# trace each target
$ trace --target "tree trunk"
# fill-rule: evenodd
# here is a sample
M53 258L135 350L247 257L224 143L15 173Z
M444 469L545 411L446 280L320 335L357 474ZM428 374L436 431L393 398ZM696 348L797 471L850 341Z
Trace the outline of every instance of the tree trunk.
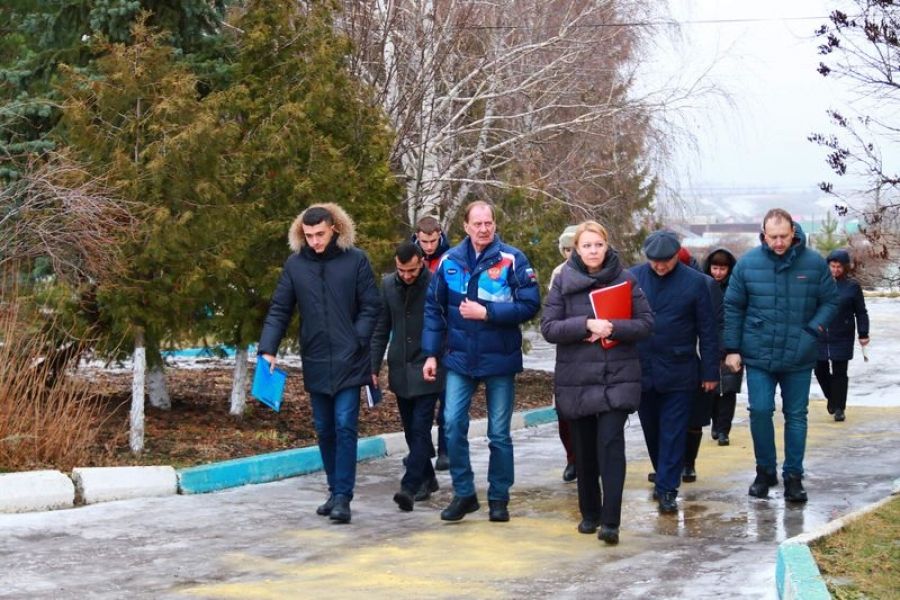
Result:
M248 369L247 348L238 346L235 356L235 365L231 395L230 414L236 416L242 416L245 410L246 402L246 382ZM259 360L265 360L260 357Z
M130 415L130 450L136 454L143 452L144 442L144 385L146 366L146 351L144 345L144 334L142 328L138 328L135 334L135 344L133 356L133 370L132 399Z
M167 391L164 370L162 366L155 366L149 370L147 377L148 395L151 406L164 410L171 410L171 401Z

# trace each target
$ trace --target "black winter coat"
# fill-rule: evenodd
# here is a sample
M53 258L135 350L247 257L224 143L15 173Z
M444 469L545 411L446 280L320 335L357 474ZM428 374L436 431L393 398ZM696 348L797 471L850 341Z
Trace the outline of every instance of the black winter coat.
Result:
M444 386L444 369L439 367L437 380L433 382L424 381L423 368L427 356L421 350L421 338L423 327L425 299L432 274L424 267L418 278L410 285L405 284L396 273L384 276L381 284L382 310L372 338L372 373L379 373L386 347L388 352L389 387L398 397L405 398L440 393Z
M546 340L557 345L554 386L557 409L563 418L572 419L614 410L636 411L639 407L641 395L641 369L636 342L650 336L653 328L654 316L646 299L633 276L622 268L615 250L610 247L600 273L589 275L574 257L569 260L555 278L543 309L541 331ZM612 320L613 332L611 338L621 342L610 349L603 349L599 342L588 343L583 340L589 336L585 321L594 316L588 294L592 290L621 283L628 280L632 283L632 319Z
M831 360L848 361L853 358L855 340L857 326L859 331L859 337L866 338L869 334L869 320L864 298L860 285L855 280L845 277L835 280L838 292L838 307L836 315L819 338L818 345L818 360Z
M290 230L291 245L296 251L285 262L264 323L257 353L275 355L296 308L300 315L300 340L304 387L307 392L333 395L344 389L371 383L371 364L370 353L371 337L381 309L381 300L370 263L365 253L352 245L354 224L337 205L325 204L335 215L335 225L339 232L322 254L317 254L302 240L301 216L296 219Z

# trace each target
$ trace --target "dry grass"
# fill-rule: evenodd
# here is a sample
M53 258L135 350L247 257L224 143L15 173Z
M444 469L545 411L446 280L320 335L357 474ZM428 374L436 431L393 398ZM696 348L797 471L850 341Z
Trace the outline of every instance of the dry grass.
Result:
M46 358L48 348L52 348L51 340L34 325L42 315L31 314L14 298L0 303L0 472L48 468L67 470L77 466L83 466L96 442L99 405L85 382L64 375L54 380L55 375Z
M810 548L825 579L832 597L839 600L884 599L900 599L900 497L895 497L890 502L876 510L854 521L838 532L813 543Z

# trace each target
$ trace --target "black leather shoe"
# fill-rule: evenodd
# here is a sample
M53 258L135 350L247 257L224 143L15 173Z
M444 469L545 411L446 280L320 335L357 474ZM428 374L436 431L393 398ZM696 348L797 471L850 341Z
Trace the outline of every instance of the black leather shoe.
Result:
M449 459L447 454L439 454L435 462L434 469L438 471L444 471L449 470Z
M711 439L715 440L718 439L719 435L720 435L718 431L714 429L712 429L711 432Z
M565 468L562 475L563 482L571 482L577 480L577 474L575 465L571 463L568 463Z
M759 498L767 498L769 487L776 485L778 484L776 472L767 472L764 468L757 466L756 470L757 474L755 479L748 491L749 495Z
M659 513L678 513L678 507L676 499L677 497L677 490L675 491L667 491L659 495L658 504Z
M414 495L409 491L400 489L402 490L398 492L392 497L394 501L402 511L408 512L413 510L414 500Z
M596 532L599 526L599 522L595 520L589 519L582 519L577 528L579 533L586 534L592 534Z
M438 491L439 487L438 481L434 476L431 479L422 484L413 499L417 502L428 500L434 492Z
M726 446L730 445L730 442L728 434L724 433L720 433L718 437L718 445L721 446Z
M510 520L510 516L507 508L508 502L501 500L489 500L489 520L495 522L506 522Z
M807 502L808 498L807 494L802 485L802 475L791 473L784 476L784 497L786 501L796 503L803 503Z
M695 470L694 466L685 466L683 470L682 479L683 482L695 482L697 478L696 470Z
M330 519L338 523L349 523L351 519L350 500L347 496L339 495L334 495L334 503L329 515Z
M479 510L480 506L476 495L466 496L467 497L454 496L451 502L441 513L441 519L447 521L459 521L467 514Z
M647 478L648 482L655 482L656 477L656 473L654 472L650 472L649 474L648 472Z
M334 496L330 495L326 501L326 502L317 507L316 513L321 516L326 516L330 515L334 505Z
M609 545L616 545L619 541L619 528L611 526L603 525L598 533L598 539L602 540Z
M838 422L842 422L845 421L845 414L843 410L836 410L834 414L834 421Z

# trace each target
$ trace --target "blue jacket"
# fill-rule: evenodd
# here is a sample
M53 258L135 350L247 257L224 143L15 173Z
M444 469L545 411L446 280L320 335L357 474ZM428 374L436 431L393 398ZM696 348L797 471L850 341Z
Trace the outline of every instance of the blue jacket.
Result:
M426 356L437 356L448 370L471 377L482 377L513 374L522 371L521 333L519 325L535 316L540 307L540 296L534 272L524 254L514 247L504 244L497 235L478 258L468 237L445 253L432 278L426 300L422 348ZM487 321L463 319L458 308L464 298L478 302L487 308Z
M864 298L860 285L854 280L847 277L843 277L836 281L838 296L838 306L835 318L830 323L819 339L818 350L818 360L851 360L853 356L855 337L857 326L859 331L859 337L866 338L869 334L869 320Z
M837 295L835 285L826 262L819 254L806 248L805 235L797 224L793 244L784 255L778 256L764 242L744 255L737 263L731 276L725 297L725 327L724 344L728 352L739 352L746 365L773 372L812 369L817 357L817 340L821 332L834 317L837 306Z
M677 262L674 269L662 278L646 263L631 269L648 300L655 319L653 334L650 338L638 343L641 362L643 389L663 392L699 390L701 381L719 381L719 349L716 312L713 304L708 277L692 268ZM697 354L698 338L700 350L699 360Z

